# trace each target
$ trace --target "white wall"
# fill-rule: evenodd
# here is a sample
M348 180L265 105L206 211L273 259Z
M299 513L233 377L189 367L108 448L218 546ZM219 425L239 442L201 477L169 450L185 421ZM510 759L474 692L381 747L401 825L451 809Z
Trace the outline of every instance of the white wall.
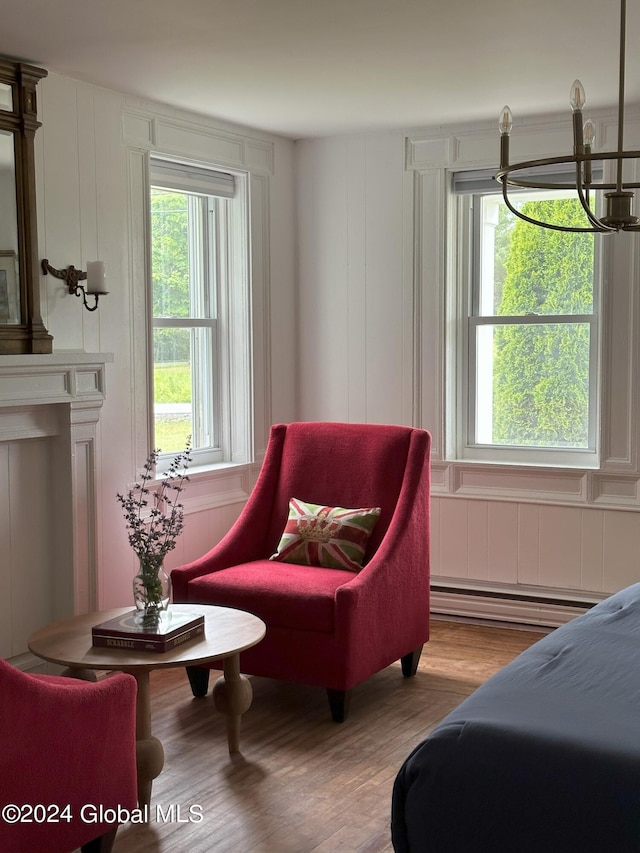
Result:
M412 376L413 354L413 285L411 205L404 190L405 181L403 139L401 133L377 136L314 140L297 143L296 190L298 205L299 309L299 386L300 416L305 419L411 423L413 416Z
M87 260L105 260L110 294L100 300L99 309L91 314L54 277L40 277L43 321L54 338L54 352L73 350L113 353L113 362L107 365L106 397L98 426L97 465L98 516L95 549L97 564L97 607L127 606L132 600L131 586L135 564L115 495L133 481L146 456L148 416L146 394L145 332L143 315L145 258L140 179L149 151L157 150L249 171L253 220L251 236L256 403L254 415L256 462L213 475L195 474L185 495L186 525L177 547L167 560L169 567L200 555L220 538L237 515L253 484L271 422L292 420L295 415L295 313L294 280L295 237L293 181L293 143L260 132L232 126L51 74L39 86L39 117L43 124L36 136L39 255L60 269L72 264L85 270ZM0 457L11 461L11 482L22 479L38 494L41 480L49 496L55 488L41 452L31 457L7 444ZM40 501L36 504L38 524L33 526L25 510L0 513L26 540L35 556L46 552L51 532ZM53 566L53 575L63 576L66 566ZM10 560L4 559L3 573L11 572ZM34 594L47 598L46 587Z
M640 511L639 428L636 390L639 378L638 237L620 234L606 239L603 315L601 410L601 465L597 471L493 466L455 461L447 445L448 390L445 379L445 349L456 345L447 311L447 174L450 170L494 166L498 155L498 134L493 125L471 126L311 140L298 143L296 153L299 250L300 417L411 423L430 430L433 436L432 571L434 586L586 601L595 600L640 578ZM562 154L570 137L570 117L540 119L521 130L512 159L519 159L517 145L530 147L528 157ZM611 150L614 118L607 114L598 117L601 145ZM636 117L624 140L640 139L640 122Z

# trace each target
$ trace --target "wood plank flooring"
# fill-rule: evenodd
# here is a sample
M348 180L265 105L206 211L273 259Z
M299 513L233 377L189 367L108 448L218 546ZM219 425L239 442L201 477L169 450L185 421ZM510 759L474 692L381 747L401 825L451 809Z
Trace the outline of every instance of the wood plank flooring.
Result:
M254 703L243 719L240 756L228 756L223 717L215 710L211 696L194 700L183 670L155 671L151 673L153 731L165 747L165 768L154 784L149 825L126 824L118 833L113 853L356 853L390 853L390 809L393 780L406 756L450 710L495 672L542 636L542 632L435 620L415 678L404 679L398 662L353 690L349 715L343 725L331 722L325 691L253 677Z

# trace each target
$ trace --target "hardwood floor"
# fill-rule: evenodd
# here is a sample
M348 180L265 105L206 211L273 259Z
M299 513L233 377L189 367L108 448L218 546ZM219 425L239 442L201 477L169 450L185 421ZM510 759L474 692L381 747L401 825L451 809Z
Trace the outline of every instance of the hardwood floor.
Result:
M325 691L253 677L254 703L243 719L240 756L228 756L223 718L215 711L211 697L193 699L183 670L154 671L151 675L153 730L165 747L165 768L154 784L149 825L128 824L119 829L113 853L325 853L388 853L392 850L389 830L391 795L394 778L405 758L441 718L495 672L542 636L541 632L433 620L431 641L425 646L416 677L403 679L399 661L352 691L350 714L343 725L331 722Z

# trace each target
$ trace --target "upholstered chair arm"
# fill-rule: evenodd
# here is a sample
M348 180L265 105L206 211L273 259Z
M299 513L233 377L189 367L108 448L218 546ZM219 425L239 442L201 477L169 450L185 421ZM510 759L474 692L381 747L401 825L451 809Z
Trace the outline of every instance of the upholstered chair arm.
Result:
M171 574L174 602L188 602L187 588L190 581L200 576L235 565L271 556L265 553L267 537L278 479L286 427L279 425L272 428L270 442L256 483L238 518L227 533L217 544L201 557L173 570Z
M410 651L413 639L417 647L428 637L430 560L429 547L429 482L415 467L408 470L394 515L385 536L376 552L354 580L338 588L336 594L336 640L360 656L358 665L366 670L366 660L393 660Z

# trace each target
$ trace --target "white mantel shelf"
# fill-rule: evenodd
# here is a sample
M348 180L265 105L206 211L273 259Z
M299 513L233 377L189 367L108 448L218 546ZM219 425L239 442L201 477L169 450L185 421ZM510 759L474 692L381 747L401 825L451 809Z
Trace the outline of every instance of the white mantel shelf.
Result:
M0 355L0 407L46 404L92 402L102 401L105 395L105 364L113 361L113 355L108 353L88 353L81 351L57 351L47 355Z

